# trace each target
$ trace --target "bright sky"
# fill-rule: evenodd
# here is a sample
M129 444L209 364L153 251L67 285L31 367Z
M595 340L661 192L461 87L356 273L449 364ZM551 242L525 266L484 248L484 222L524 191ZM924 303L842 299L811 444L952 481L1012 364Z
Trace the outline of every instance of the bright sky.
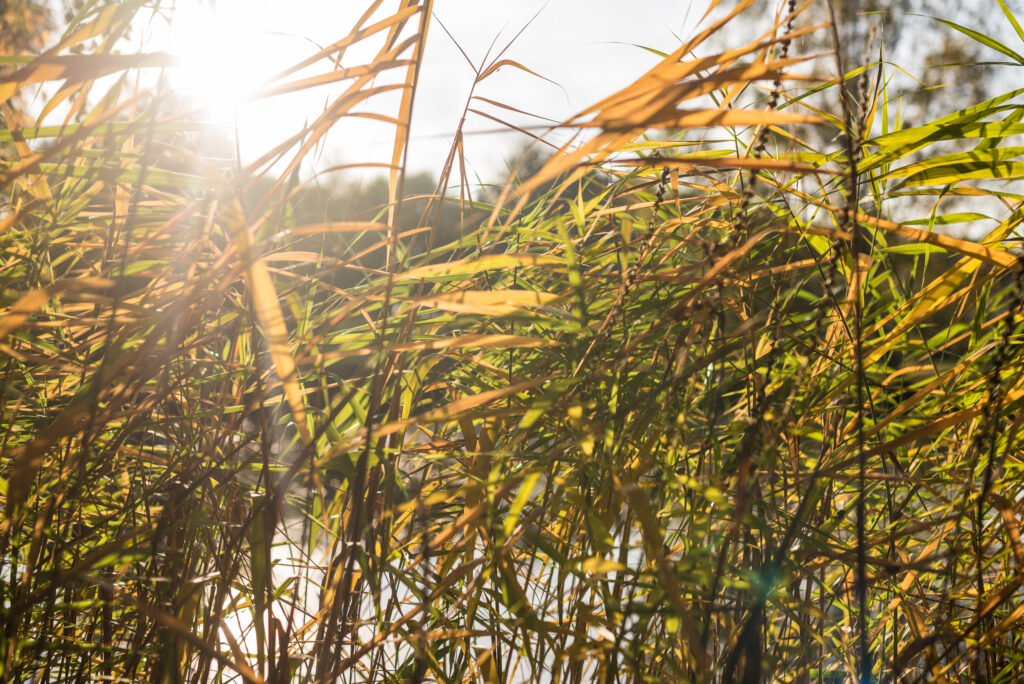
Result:
M453 41L478 65L493 43L500 49L525 28L503 57L518 61L554 84L507 66L478 86L477 94L550 119L562 120L634 79L658 60L644 47L668 51L678 46L677 36L691 37L705 6L704 0L635 0L626 6L618 0L437 0L414 112L409 170L437 171L444 162L473 80L473 70ZM218 0L212 10L208 0L178 0L177 19L169 37L152 23L155 50L166 39L170 51L183 57L184 65L171 76L174 87L206 104L209 118L232 130L237 109L238 141L243 161L250 160L316 117L331 91L328 87L239 105L235 103L257 87L262 80L344 36L365 5L355 0ZM386 161L391 151L390 131L376 124L348 124L333 134L317 158L317 168L369 160ZM483 179L494 178L524 141L520 134L471 135L466 142L468 162ZM466 131L493 131L499 124L471 113ZM519 125L544 123L479 104L490 113L507 117ZM318 72L330 69L323 62Z

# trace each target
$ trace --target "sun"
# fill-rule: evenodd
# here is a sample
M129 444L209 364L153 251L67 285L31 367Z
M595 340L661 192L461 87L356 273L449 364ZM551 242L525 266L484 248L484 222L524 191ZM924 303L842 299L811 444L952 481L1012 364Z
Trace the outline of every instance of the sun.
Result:
M239 109L256 97L272 76L287 66L282 60L283 52L276 43L275 36L265 25L259 2L242 2L238 0L183 0L176 3L171 19L170 52L177 57L178 65L172 78L175 87L203 113L205 120L215 125L234 125L239 115Z
M241 165L256 163L285 166L284 156L273 151L291 147L352 86L351 77L343 75L351 68L361 69L373 64L390 33L382 26L362 37L349 33L354 25L368 21L359 3L324 0L177 0L160 11L167 21L152 29L152 44L173 55L176 66L168 73L170 86L204 126L198 138L207 159ZM303 163L311 170L322 160L318 155L329 148L333 157L379 162L389 161L393 134L389 120L376 114L377 103L395 95L392 91L371 102L358 102L351 111L330 121L331 135L322 134L317 155L308 155ZM329 47L351 38L336 54ZM386 80L403 71L395 69L382 76Z

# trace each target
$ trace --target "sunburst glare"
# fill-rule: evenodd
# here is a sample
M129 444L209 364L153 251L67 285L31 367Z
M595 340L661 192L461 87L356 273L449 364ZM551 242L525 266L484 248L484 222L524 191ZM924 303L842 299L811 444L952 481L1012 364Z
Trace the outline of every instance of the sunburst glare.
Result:
M255 97L272 76L287 66L287 59L293 51L287 48L288 38L269 29L269 16L260 3L244 3L237 0L220 0L216 3L192 0L177 5L171 18L170 50L179 60L173 78L175 87L199 109L210 123L217 125L234 125L241 106ZM269 116L263 123L271 123L273 117Z

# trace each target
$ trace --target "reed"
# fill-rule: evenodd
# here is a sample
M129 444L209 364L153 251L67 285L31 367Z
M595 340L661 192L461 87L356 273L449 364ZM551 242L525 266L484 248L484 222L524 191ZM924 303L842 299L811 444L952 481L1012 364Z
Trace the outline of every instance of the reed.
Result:
M174 108L165 89L135 87L137 74L162 68L161 54L117 52L141 2L86 2L53 49L0 59L0 436L0 668L6 681L559 681L1016 681L1024 672L1024 548L1021 544L1022 270L1015 246L1022 218L1021 88L978 102L951 102L942 117L909 127L886 87L897 68L863 47L836 43L826 55L805 54L798 48L842 33L804 20L811 5L744 0L714 14L645 75L554 128L582 132L533 173L489 194L465 177L460 123L437 188L413 201L403 185L419 68L431 25L431 1L374 2L352 30L267 86L278 94L337 82L344 86L302 131L252 165L218 171L194 144L197 118ZM316 216L302 163L332 129L369 108L395 127L386 204L362 217ZM1019 49L956 26L1001 60L1024 66ZM336 59L355 44L373 57L342 72ZM519 63L500 57L477 70L476 82ZM28 95L50 81L50 101L37 113ZM770 14L769 29L755 36L746 17ZM501 108L476 98L467 105L501 119ZM1000 0L1006 23L1024 40L1019 23Z

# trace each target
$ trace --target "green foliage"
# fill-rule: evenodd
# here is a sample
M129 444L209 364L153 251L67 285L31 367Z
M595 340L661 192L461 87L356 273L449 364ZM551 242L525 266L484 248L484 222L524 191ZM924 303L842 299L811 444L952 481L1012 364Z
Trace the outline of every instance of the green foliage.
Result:
M1021 677L1024 560L1019 512L1024 483L1018 440L1024 384L1019 318L1024 292L1015 246L1021 224L1021 96L1016 90L905 128L885 90L890 67L840 43L847 79L807 84L789 39L807 25L799 12L719 53L702 53L710 36L742 35L744 12L765 9L749 0L627 87L566 123L591 133L494 193L470 193L458 140L438 185L402 173L412 104L378 115L396 123L393 174L344 207L336 191L301 178L302 159L360 100L379 107L375 87L413 91L430 20L429 3L363 18L347 38L379 50L345 92L293 140L291 172L276 179L253 167L224 174L201 162L193 117L170 114L162 93L128 94L138 59L68 52L88 37L121 35L133 19L123 3L85 3L58 47L1 78L0 235L0 503L0 665L5 680L304 681L1015 681ZM57 79L69 126L35 119L19 102L36 83ZM867 107L816 112L806 96L816 88L846 89ZM342 45L327 50L312 63L328 74ZM107 93L85 96L111 68L116 81ZM963 30L1006 57L1019 49ZM819 146L795 137L811 126Z

